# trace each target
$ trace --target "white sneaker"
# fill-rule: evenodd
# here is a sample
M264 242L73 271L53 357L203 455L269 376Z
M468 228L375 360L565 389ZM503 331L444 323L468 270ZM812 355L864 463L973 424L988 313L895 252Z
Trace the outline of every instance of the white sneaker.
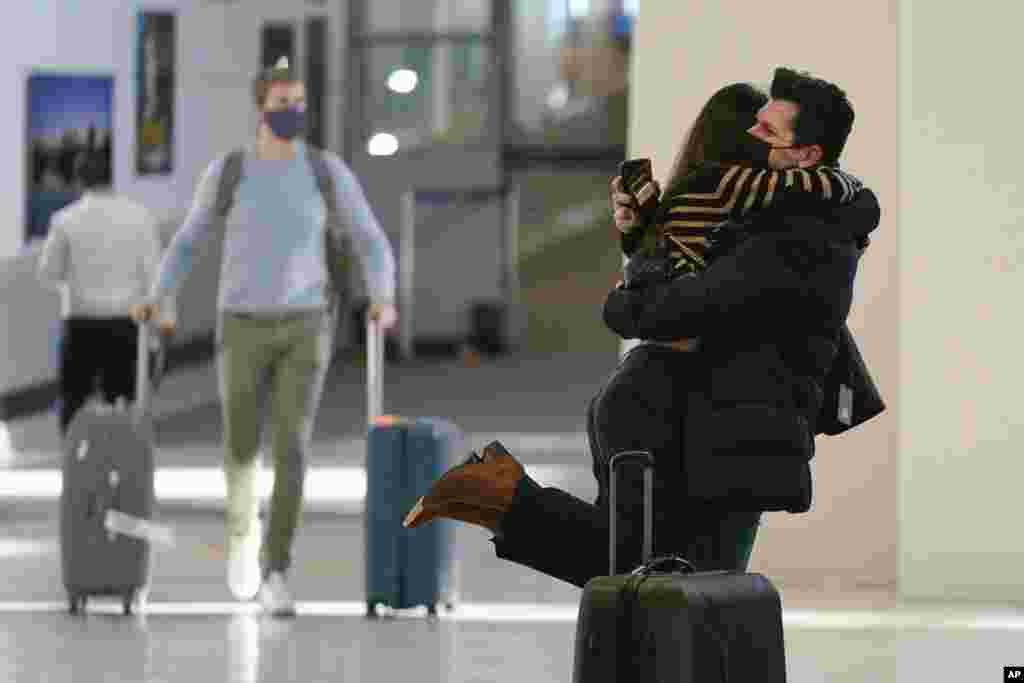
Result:
M296 616L295 604L285 582L283 572L270 572L260 588L260 599L265 613L275 617L292 617Z
M262 534L262 524L257 515L249 525L249 532L244 535L229 534L227 541L227 580L229 588L235 597L241 601L252 600L259 592L261 580L261 573L259 557Z

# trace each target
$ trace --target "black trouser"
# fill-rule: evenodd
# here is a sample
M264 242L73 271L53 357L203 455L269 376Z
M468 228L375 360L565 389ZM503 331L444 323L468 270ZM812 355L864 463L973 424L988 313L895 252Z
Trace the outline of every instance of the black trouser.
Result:
M60 429L63 434L77 411L96 393L111 404L120 396L131 402L135 396L138 330L134 322L128 317L96 318L72 317L65 320L59 372L61 392Z
M654 555L678 554L695 563L700 570L746 568L759 520L759 512L733 512L686 500L682 447L688 388L692 388L702 372L702 356L644 344L630 351L592 401L588 413L588 436L599 493L593 505L556 488L542 488L528 476L521 481L512 504L503 519L501 533L494 541L498 556L530 567L578 586L609 571L608 461L613 454L627 450L649 450L655 458L654 499ZM617 542L617 573L633 569L640 561L642 533L642 478L638 467L625 466L618 477L619 532Z

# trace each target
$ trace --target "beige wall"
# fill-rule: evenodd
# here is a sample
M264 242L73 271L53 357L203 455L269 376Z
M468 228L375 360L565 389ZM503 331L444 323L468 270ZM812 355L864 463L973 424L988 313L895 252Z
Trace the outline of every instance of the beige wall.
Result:
M884 222L862 266L851 323L891 408L884 416L845 437L820 439L816 468L817 494L813 512L800 516L770 514L753 564L788 585L831 576L854 582L893 583L907 596L1024 602L1024 564L1019 491L1024 474L1021 446L1022 332L1016 302L1020 295L1024 196L1019 180L1021 137L1017 44L1024 6L1000 1L961 5L910 0L870 0L844 10L840 28L818 33L815 26L834 27L838 3L801 3L799 15L745 3L740 10L714 2L680 2L646 1L639 21L630 138L631 156L653 156L657 172L665 173L682 134L708 94L726 82L742 79L766 80L773 65L787 64L809 69L845 85L859 113L845 163L880 194Z
M1020 26L1024 25L1024 5L1015 2L947 3L901 0L899 21L900 111L899 165L902 205L898 275L901 298L898 381L902 389L899 424L900 482L900 574L906 594L1024 601L1024 541L1021 487L1024 477L1022 410L1024 403L1020 300L1024 287L1024 189L1021 184Z
M721 3L716 0L649 0L643 3L638 23L631 106L630 155L652 157L656 174L664 176L687 128L709 95L726 83L744 80L767 84L776 65L804 68L842 84L857 109L857 120L844 157L844 167L863 178L877 193L883 206L883 222L861 268L850 324L891 408L886 414L846 436L820 439L815 464L816 492L813 510L805 515L768 514L753 561L753 568L771 575L784 585L818 585L833 578L852 583L893 584L897 576L897 481L896 430L900 413L897 392L899 369L897 356L899 183L897 160L897 33L895 1L866 0L855 7L835 2L800 3L799 17L774 3ZM836 26L837 10L842 7L842 26Z

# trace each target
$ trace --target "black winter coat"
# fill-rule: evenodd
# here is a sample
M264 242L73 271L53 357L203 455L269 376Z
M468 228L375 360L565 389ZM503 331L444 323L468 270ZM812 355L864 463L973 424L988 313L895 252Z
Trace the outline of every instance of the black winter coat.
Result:
M607 326L622 337L662 341L701 337L706 374L695 379L687 410L683 464L688 496L731 509L806 512L812 500L810 462L814 452L814 434L823 399L823 382L836 356L839 333L849 313L860 250L858 246L880 223L880 207L871 190L862 190L852 203L814 215L762 214L746 239L713 262L704 272L640 289L615 288L607 297L603 313Z

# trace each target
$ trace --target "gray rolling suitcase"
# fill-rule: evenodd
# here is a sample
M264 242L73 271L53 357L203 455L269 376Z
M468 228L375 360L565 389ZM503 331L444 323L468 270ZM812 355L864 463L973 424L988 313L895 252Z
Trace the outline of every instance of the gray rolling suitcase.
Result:
M149 324L139 325L139 342L137 358L136 402L110 405L97 400L87 403L71 420L64 439L63 480L60 503L60 530L63 579L70 612L76 614L83 610L91 596L113 596L121 599L125 615L143 606L148 589L150 570L150 547L145 540L120 534L108 529L107 514L146 520L151 519L154 505L154 438L149 411L150 385Z
M578 617L572 683L628 682L723 683L746 681L786 683L781 599L770 580L759 574L734 571L699 571L683 558L672 556L651 560L652 530L653 457L646 451L628 451L614 455L610 463L610 571L615 572L617 465L630 460L641 462L644 468L644 510L643 563L631 574L596 577L585 585Z

